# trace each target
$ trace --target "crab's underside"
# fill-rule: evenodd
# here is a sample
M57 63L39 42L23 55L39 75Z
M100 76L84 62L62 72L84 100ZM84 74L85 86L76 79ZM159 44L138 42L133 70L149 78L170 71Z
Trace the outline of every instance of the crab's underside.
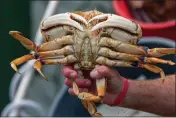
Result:
M105 14L98 11L89 11L87 12L83 12L65 13L52 16L46 19L41 22L41 32L45 40L45 42L39 46L38 46L30 40L22 36L20 32L16 31L10 31L10 35L11 35L18 40L28 49L33 51L34 53L29 54L16 59L10 63L14 70L18 72L17 68L16 66L21 64L27 61L32 59L36 59L34 64L34 68L46 79L47 79L41 71L43 65L62 64L73 64L75 69L78 71L79 75L83 78L82 73L82 69L91 70L97 65L117 66L122 67L136 67L145 68L155 73L160 73L162 79L164 81L165 75L162 69L152 64L159 63L173 65L175 65L175 63L171 61L160 59L158 57L171 54L175 54L175 48L158 48L150 49L146 47L142 46L138 46L137 43L140 39L142 35L142 32L140 26L134 22L120 16L112 14ZM94 94L79 91L78 87L73 81L73 88L75 93L82 101L82 102L92 116L101 116L101 114L96 111L96 108L93 102L99 102L103 97L105 93L106 87L105 83L106 79L96 80L97 86L97 91L98 95L92 95Z

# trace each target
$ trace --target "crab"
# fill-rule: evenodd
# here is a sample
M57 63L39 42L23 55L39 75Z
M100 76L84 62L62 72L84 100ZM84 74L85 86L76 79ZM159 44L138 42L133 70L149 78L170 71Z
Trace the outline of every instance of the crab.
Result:
M80 78L84 78L83 75L82 70L90 70L94 69L96 65L101 65L125 67L135 67L144 68L155 73L159 73L164 83L165 74L162 69L153 64L159 63L173 65L175 65L175 63L169 60L165 60L158 58L165 55L175 54L175 48L156 48L150 49L147 47L138 45L138 41L142 38L142 31L140 25L130 20L120 16L113 14L103 13L95 10L83 12L80 11L63 13L51 16L41 22L40 26L44 41L41 45L37 45L29 39L23 36L21 32L15 31L10 31L9 35L11 35L16 39L20 41L23 45L25 47L33 52L16 59L11 62L11 66L17 73L18 71L17 66L30 60L34 59L36 60L33 65L36 70L47 80L49 79L43 74L41 70L43 65L69 64L73 64L75 69L78 73ZM106 76L100 80L96 79L97 95L92 94L87 92L81 92L75 82L73 82L73 89L75 93L81 100L84 106L89 112L93 116L103 116L99 113L98 113L94 102L100 102L105 94L106 90Z

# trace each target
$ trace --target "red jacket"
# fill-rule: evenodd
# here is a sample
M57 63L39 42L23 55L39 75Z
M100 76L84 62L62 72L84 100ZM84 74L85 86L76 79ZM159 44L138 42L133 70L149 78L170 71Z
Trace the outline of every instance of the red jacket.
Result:
M120 15L136 22L141 26L143 32L143 36L155 36L167 38L171 40L172 40L176 41L176 20L168 21L168 22L152 23L148 23L135 20L135 19L130 12L130 10L128 8L127 4L125 0L113 0L113 6L115 10L116 13Z

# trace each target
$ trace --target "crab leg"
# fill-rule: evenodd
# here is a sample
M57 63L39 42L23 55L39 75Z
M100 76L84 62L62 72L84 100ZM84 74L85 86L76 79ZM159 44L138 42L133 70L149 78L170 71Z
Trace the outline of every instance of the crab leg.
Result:
M46 57L50 57L64 55L65 56L66 55L73 54L74 50L73 50L72 46L68 45L70 46L66 46L60 49L49 51L42 52L38 52L39 57L43 58Z
M74 57L76 56L70 55L67 56L63 58L58 58L54 59L56 58L52 59L41 59L42 63L49 65L52 64L50 65L55 64L53 65L58 64L66 64L75 62L78 60Z
M8 33L16 39L20 41L23 45L25 47L30 50L35 51L37 49L37 45L27 38L23 36L22 37L22 33L17 31L11 31Z
M33 66L39 73L43 78L46 78L44 79L48 81L48 78L43 74L41 70L42 68L42 62L39 60L35 61L35 62Z
M41 68L42 70L42 65L58 64L61 64L72 63L76 61L76 59L73 55L69 55L64 58L58 59L59 58L55 59L42 59L42 58L36 61L33 66L34 66L35 69L39 72L41 76L45 78L47 80L49 79L42 73Z
M25 55L21 57L14 60L10 63L12 68L17 72L18 72L17 66L23 63L28 61L29 60L34 59L34 56L31 54L27 54L29 55Z
M87 110L88 108L89 113L93 116L97 117L101 117L102 115L99 113L98 113L95 105L92 101L98 102L101 101L102 98L104 97L106 88L105 89L106 85L105 87L106 82L105 78L101 79L97 79L96 81L96 84L98 96L94 95L90 93L84 92L80 92L78 87L74 81L73 84L73 88L74 92L78 97L79 98L81 99L82 103Z
M100 56L103 56L112 58L117 59L128 60L131 61L129 60L134 61L140 61L139 57L141 56L138 55L130 54L117 52L105 47L101 47L98 53Z
M165 74L163 70L160 68L154 65L148 64L138 64L138 67L144 68L152 72L156 73L160 73L160 74L162 81L163 83L165 79Z
M80 91L76 89L79 89L75 83L73 85L73 89L75 93L78 97L79 98L83 100L93 101L98 102L104 97L105 93L105 88L106 90L105 86L106 82L105 78L101 79L97 79L96 81L96 84L98 96L94 95L90 93L84 92L78 92Z
M99 56L96 60L97 63L103 65L104 64L110 66L114 66L127 67L134 67L132 66L137 64L134 62L121 61L117 60L111 60L105 57Z
M72 36L68 35L70 36L64 36L61 38L57 38L54 40L47 42L43 44L38 48L38 52L49 51L57 49L59 49L63 46L66 45L73 44L73 41Z
M81 100L81 101L83 105L93 117L102 117L102 115L101 114L97 112L96 106L93 102L84 100Z
M162 80L164 83L165 76L164 71L160 68L156 66L149 64L136 63L130 62L126 62L115 60L111 60L107 58L103 57L98 57L96 61L98 63L103 65L104 64L109 66L113 66L128 67L139 67L144 68L152 72L156 73L160 73Z
M174 62L161 59L152 57L146 57L139 55L130 54L124 53L116 52L108 48L104 47L100 48L100 49L98 53L99 55L111 58L125 60L130 61L134 61L148 63L159 63L171 65L175 65L175 64Z
M154 49L149 49L148 51L148 55L154 57L160 57L165 55L176 54L176 48L152 48Z
M136 46L131 44L120 42L122 41L115 40L111 38L110 38L105 37L101 38L99 43L101 47L102 46L105 46L114 48L115 50L120 52L134 54L142 55L146 55L146 51L145 47Z
M171 65L175 65L175 63L171 61L157 58L153 57L145 57L144 60L146 63L158 63Z

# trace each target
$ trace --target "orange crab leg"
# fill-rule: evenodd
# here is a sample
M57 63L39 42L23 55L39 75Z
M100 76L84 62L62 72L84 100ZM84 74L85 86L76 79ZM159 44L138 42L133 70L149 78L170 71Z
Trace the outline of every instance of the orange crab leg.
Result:
M35 62L33 66L40 74L43 78L46 78L44 79L48 81L48 78L43 74L41 70L42 68L42 62L39 60L35 61Z
M52 59L43 59L41 58L36 61L33 66L34 66L35 69L39 72L41 76L45 78L47 80L49 79L42 73L41 68L42 70L42 65L46 65L59 64L63 64L70 63L74 62L76 58L72 55L68 55L67 57L59 59L60 58Z
M139 67L144 68L151 71L152 72L156 73L160 73L162 80L164 83L165 76L164 71L160 68L156 66L149 64L145 64L132 62L128 62L116 60L111 60L107 58L103 57L98 57L96 61L98 63L103 65L104 64L109 66L113 66L126 67Z
M145 62L148 63L158 63L171 65L175 65L175 63L169 60L170 61L166 60L165 60L153 57L145 57Z
M160 73L161 78L163 83L164 83L165 79L165 75L164 71L160 68L154 65L148 64L139 64L138 67L145 68L150 71L156 73Z
M34 59L34 56L31 54L27 54L29 55L25 55L21 57L14 60L10 63L12 68L17 72L18 72L17 66L23 63L28 61L29 60Z
M176 48L152 48L154 49L149 49L148 51L148 55L154 57L160 57L165 55L176 54Z
M79 97L77 98L80 98L82 103L84 106L92 116L97 117L101 117L103 116L99 113L97 111L95 104L94 105L93 101L98 102L102 99L105 93L105 79L100 79L102 80L98 80L96 81L97 87L98 96L96 96L90 93L84 92L80 92L78 87L74 81L73 84L73 89L74 93Z
M74 81L73 83L73 88L74 92L78 97L79 98L82 100L93 101L98 102L103 98L105 94L105 90L106 84L105 78L101 79L97 79L96 81L96 84L98 96L94 95L90 93L84 92L80 92L78 87Z
M23 36L22 37L22 33L17 31L11 31L8 33L16 39L20 41L23 45L25 47L30 50L34 51L37 50L37 45L33 42L27 38Z
M93 102L84 100L81 100L81 101L83 105L93 117L102 117L102 115L101 114L97 112L96 106Z

